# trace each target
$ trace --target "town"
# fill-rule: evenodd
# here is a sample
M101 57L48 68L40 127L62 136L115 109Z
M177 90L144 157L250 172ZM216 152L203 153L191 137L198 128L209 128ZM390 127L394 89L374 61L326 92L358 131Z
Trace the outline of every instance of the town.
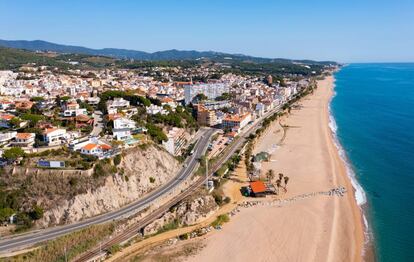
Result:
M197 66L190 69L178 67L155 67L150 70L113 70L107 69L91 71L74 70L64 74L54 72L52 67L31 64L20 67L17 71L0 71L0 126L2 130L0 141L2 145L2 166L20 163L24 156L63 148L99 159L109 158L121 153L123 149L136 146L149 138L160 144L172 155L179 156L183 154L200 126L219 128L224 142L235 138L245 127L270 110L284 103L296 93L310 85L310 78L300 78L275 80L271 75L264 77L241 75L231 73L221 74L219 70L209 67ZM89 166L71 166L69 161L55 154L50 158L40 160L33 165L59 168L84 168ZM174 81L170 79L187 77L190 81ZM201 75L205 81L195 81L193 77L199 79ZM152 75L160 75L164 78L160 80ZM217 154L219 148L210 148Z
M222 191L222 184L228 180L243 157L250 182L247 187L239 186L240 192L247 197L262 197L268 195L280 195L287 191L286 187L289 177L280 173L276 182L274 170L263 173L261 161L269 162L269 151L252 154L252 141L262 133L272 121L295 108L294 103L317 88L317 82L337 68L339 64L327 62L293 62L251 63L229 58L171 61L137 61L94 56L38 51L34 53L15 49L2 49L11 57L26 56L5 66L0 62L0 147L1 194L0 221L3 225L1 234L8 235L39 228L39 239L17 235L3 242L0 252L22 249L22 243L39 244L69 232L76 234L78 228L91 229L90 225L105 226L119 220L119 227L138 216L144 216L144 221L122 231L115 245L137 235L145 236L161 231L167 222L156 222L166 216L165 209L178 204L183 205L200 193L211 206L204 211L230 203L231 199ZM111 241L105 244L106 252L92 248L78 259L85 262L91 257L106 255L108 249L114 245ZM50 229L47 234L41 234L46 227Z

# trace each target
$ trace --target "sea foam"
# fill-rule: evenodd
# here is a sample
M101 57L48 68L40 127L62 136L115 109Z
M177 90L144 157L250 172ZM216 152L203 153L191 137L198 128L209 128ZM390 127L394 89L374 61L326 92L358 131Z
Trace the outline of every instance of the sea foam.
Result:
M365 245L369 243L372 238L372 234L369 227L367 219L362 208L362 207L367 201L366 194L362 187L358 182L355 173L343 147L342 146L339 141L337 134L338 127L332 112L331 107L331 103L333 99L336 95L336 92L334 92L328 105L329 115L329 126L331 130L334 143L342 160L345 164L347 174L355 191L354 195L356 200L357 205L361 207L362 213L362 217L364 225ZM363 256L365 253L365 247L363 250Z
M355 172L354 172L350 163L342 146L339 142L339 140L337 136L337 131L338 127L332 113L330 102L329 105L329 126L332 132L334 143L337 149L342 160L344 161L346 168L347 173L350 178L351 182L352 185L355 190L355 198L358 205L361 206L365 204L366 202L366 196L365 192L361 186L358 182L356 178ZM331 102L334 97L335 97L336 93L336 91L331 98Z

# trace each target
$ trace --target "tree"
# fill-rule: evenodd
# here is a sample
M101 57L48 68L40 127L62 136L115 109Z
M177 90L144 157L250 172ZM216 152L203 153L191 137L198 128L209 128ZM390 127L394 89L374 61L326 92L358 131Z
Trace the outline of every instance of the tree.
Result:
M14 210L8 207L4 208L0 208L0 222L4 222L8 220L10 216L14 214Z
M3 154L3 157L9 160L15 160L20 157L22 157L26 154L25 153L20 147L12 147L12 148L5 150Z
M42 115L27 113L26 113L21 115L21 119L29 121L31 126L33 127L40 121L44 120L46 118Z
M277 187L278 189L278 193L279 191L280 186L281 188L281 181L279 178L276 182Z
M41 206L36 205L34 206L33 207L32 211L29 212L29 215L32 220L37 220L43 217L44 212L43 208L39 207Z
M208 99L208 97L206 95L202 94L197 94L195 98L196 98L197 101L204 101Z
M35 97L30 98L30 101L35 102L40 102L44 101L44 98L42 97L37 96Z
M278 176L279 174L279 180L281 181L283 178L283 173L279 173Z
M9 122L11 126L16 128L20 127L20 122L22 122L18 119L20 118L14 117L13 117Z
M284 179L285 187L285 191L286 189L286 187L289 180L289 177L285 176Z
M267 174L267 178L268 182L270 182L274 179L275 175L273 170L271 169L269 170L268 170Z
M115 156L113 162L114 160L114 165L116 165L116 166L120 164L122 159L122 156L119 154Z

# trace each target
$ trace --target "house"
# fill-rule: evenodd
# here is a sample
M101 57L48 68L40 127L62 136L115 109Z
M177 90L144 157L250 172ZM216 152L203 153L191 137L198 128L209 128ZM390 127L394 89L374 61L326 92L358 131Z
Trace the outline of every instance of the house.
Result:
M13 132L0 133L0 143L4 143L10 141L16 137L17 133L18 132L13 131Z
M81 115L77 115L75 119L76 121L76 126L77 128L81 128L87 126L93 125L93 119L86 115L82 114Z
M126 108L130 107L130 102L122 98L114 98L114 100L110 100L106 102L107 110L109 112L113 112L115 109L115 111L118 109Z
M113 121L114 125L114 127L112 131L113 132L113 136L118 140L126 140L130 138L131 137L131 133L136 127L136 125L134 121L126 118L121 118L118 118Z
M14 107L14 103L9 101L3 100L1 101L0 102L0 110L6 110L11 108Z
M16 118L16 116L9 114L3 114L1 115L0 116L0 127L6 128L10 128L12 126L10 122L13 118Z
M161 104L162 106L167 105L171 107L173 109L175 109L177 105L173 99L169 97L163 97L161 100Z
M17 133L15 139L11 144L12 146L21 147L32 147L35 142L35 133Z
M162 106L159 106L152 104L150 106L146 108L147 115L148 114L153 115L159 113L162 115L164 115L168 114L168 111L163 108Z
M16 109L26 110L30 110L33 106L34 103L32 101L26 100L22 100L20 101L16 101L15 104Z
M86 155L90 155L98 157L102 157L106 153L112 149L112 147L106 144L101 144L89 143L87 144L81 148L81 153Z
M62 144L66 137L66 131L65 129L55 128L47 128L43 131L42 136L43 134L43 141L47 143L48 146L57 145L58 145Z

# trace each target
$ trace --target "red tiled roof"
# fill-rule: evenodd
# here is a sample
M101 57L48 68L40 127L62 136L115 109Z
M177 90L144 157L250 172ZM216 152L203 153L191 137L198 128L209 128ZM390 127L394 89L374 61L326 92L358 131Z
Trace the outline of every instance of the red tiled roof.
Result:
M82 148L89 151L95 148L96 146L97 148L97 144L90 143L86 145Z
M250 182L250 186L252 190L253 193L261 193L266 191L266 187L264 183L261 181L253 181L255 182Z
M32 137L33 135L33 133L17 133L16 136L17 139L28 139Z

